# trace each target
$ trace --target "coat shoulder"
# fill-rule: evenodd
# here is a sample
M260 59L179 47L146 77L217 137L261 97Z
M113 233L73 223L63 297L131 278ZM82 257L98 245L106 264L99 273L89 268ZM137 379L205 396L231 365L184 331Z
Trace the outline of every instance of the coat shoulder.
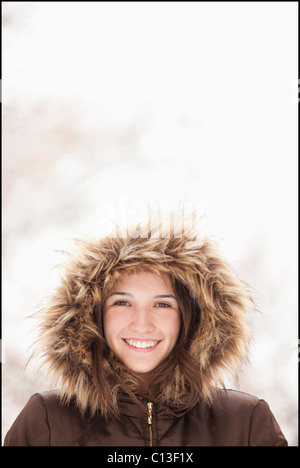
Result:
M37 393L32 395L12 425L5 438L4 443L5 446L45 446L49 445L50 437L50 431L46 409L42 395Z
M82 414L73 401L67 404L62 401L57 391L52 391L50 392L43 392L39 394L43 400L47 413L51 436L51 445L71 446L78 445L77 441L83 433L89 429L95 422L93 418L90 418L88 414Z
M241 409L245 409L253 410L258 403L263 400L258 397L241 391L229 389L223 389L218 391L214 400L214 404L221 407L230 409L231 407L237 410Z
M59 445L63 446L76 445L76 440L90 423L89 419L83 416L73 404L63 404L57 392L52 391L50 392L42 392L32 395L29 400L12 425L6 436L4 445L10 446L40 446Z
M230 426L235 432L238 439L243 433L243 444L254 446L274 446L287 445L287 442L267 402L259 397L250 394L235 390L228 389L219 391L213 403L212 410L216 422L216 426L220 426L223 430L223 434L228 434L231 432L224 429Z

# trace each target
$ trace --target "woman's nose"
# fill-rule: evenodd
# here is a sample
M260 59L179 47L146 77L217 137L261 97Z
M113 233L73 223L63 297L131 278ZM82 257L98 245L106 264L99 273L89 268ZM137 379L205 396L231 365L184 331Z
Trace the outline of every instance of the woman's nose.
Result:
M151 314L145 309L139 309L134 312L134 315L131 322L129 327L131 331L141 334L148 334L154 331L155 327L153 323L151 318Z

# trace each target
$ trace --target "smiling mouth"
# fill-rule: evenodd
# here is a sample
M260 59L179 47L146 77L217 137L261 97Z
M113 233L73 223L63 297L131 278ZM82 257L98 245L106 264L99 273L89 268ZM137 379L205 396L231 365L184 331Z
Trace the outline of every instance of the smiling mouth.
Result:
M136 339L127 339L123 338L123 341L131 347L137 349L152 349L158 345L161 341L162 340L145 340L141 341Z

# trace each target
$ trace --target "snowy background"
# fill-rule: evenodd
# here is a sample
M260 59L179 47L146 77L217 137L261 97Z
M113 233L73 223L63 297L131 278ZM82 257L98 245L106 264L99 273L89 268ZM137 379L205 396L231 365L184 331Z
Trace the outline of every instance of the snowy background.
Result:
M238 388L266 399L291 445L297 445L297 366L298 362L297 313L297 106L298 102L297 57L297 2L2 2L3 54L3 318L3 394L3 437L33 392L46 388L46 382L35 383L32 367L25 367L33 337L31 330L34 324L30 318L56 280L54 266L63 260L57 250L73 248L73 238L102 235L111 219L143 211L143 202L173 204L180 202L191 204L205 214L205 230L219 241L220 247L241 278L250 285L261 314L254 314L252 321L254 340L250 363L241 376Z

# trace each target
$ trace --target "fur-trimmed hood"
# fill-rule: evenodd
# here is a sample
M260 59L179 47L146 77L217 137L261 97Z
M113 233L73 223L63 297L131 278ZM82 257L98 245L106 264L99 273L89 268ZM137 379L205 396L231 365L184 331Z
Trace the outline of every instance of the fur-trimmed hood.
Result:
M166 233L159 225L155 228L149 224L124 236L113 235L97 239L77 241L77 247L64 265L60 283L40 313L39 320L39 332L36 349L61 396L66 401L73 399L82 411L90 410L94 414L101 405L101 397L93 376L95 368L95 343L101 343L100 350L106 347L100 320L105 291L125 272L142 269L167 274L187 288L196 305L196 312L200 316L199 323L187 350L201 376L202 388L202 396L206 401L210 398L214 389L222 384L225 370L235 374L246 357L250 335L246 310L251 306L251 298L245 284L239 280L228 264L221 256L214 242L210 239L200 236L193 226L187 227L187 223L177 223ZM116 389L121 386L110 377L111 356L103 352L98 358L108 388L113 396L117 394ZM174 371L174 381L168 381L168 387L171 393L180 380L180 375Z

